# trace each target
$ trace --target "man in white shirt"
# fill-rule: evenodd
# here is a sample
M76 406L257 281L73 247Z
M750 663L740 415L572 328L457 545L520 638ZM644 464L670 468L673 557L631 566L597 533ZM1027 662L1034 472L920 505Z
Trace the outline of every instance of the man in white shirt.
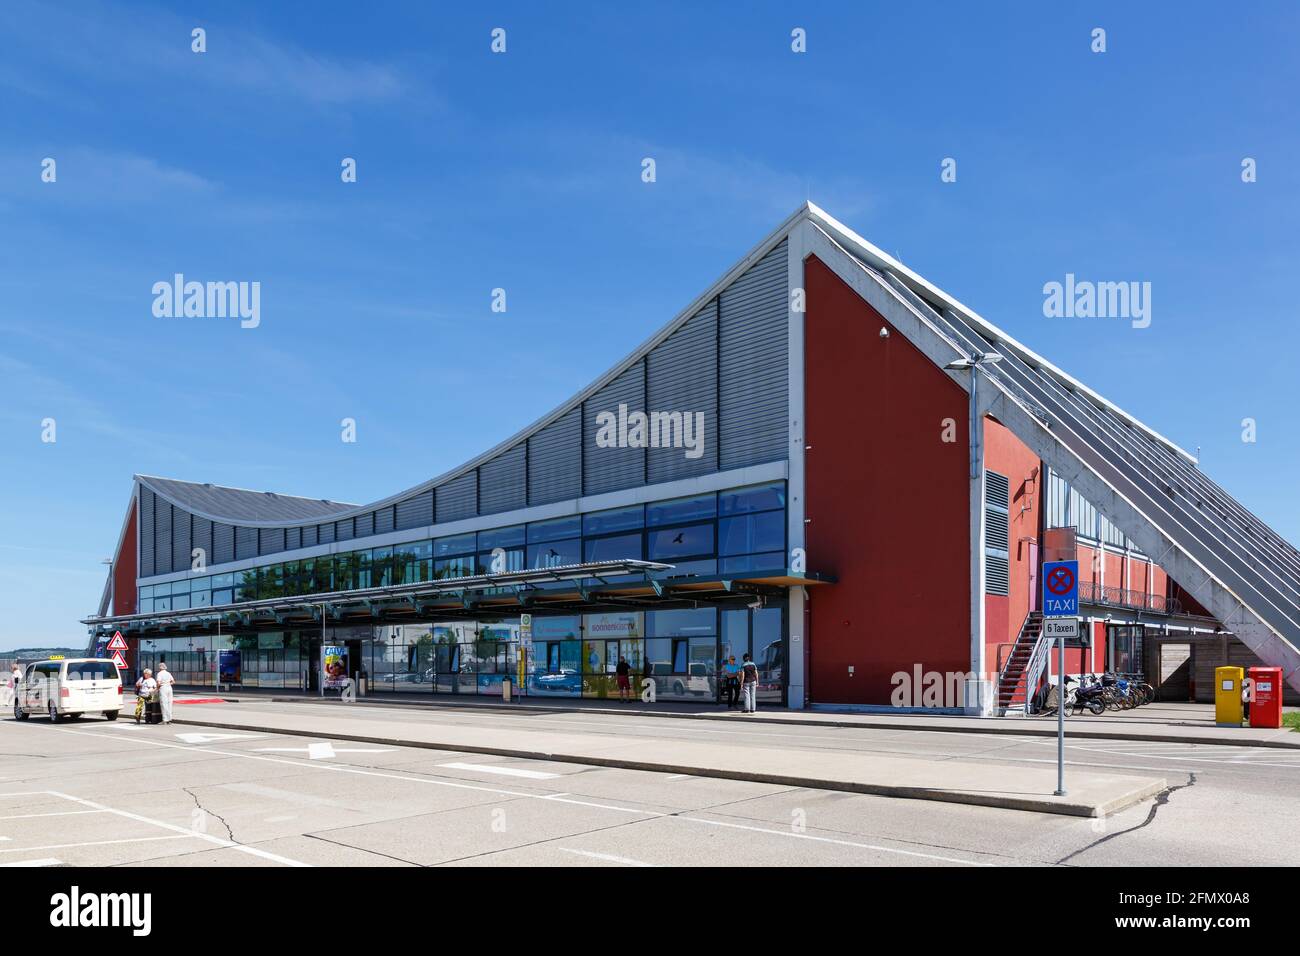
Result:
M163 724L169 724L172 720L173 692L174 679L165 663L160 663L156 680L159 688L159 698Z

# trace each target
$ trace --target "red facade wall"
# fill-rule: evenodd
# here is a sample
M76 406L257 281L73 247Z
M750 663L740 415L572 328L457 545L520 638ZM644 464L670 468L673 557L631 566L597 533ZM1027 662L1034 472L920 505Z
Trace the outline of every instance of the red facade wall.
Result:
M811 590L809 695L816 703L890 703L891 675L921 663L923 671L969 671L970 633L967 394L894 329L886 339L878 333L889 324L818 259L806 260L805 373L807 547L810 567L836 576L837 584ZM944 419L952 419L952 442L944 441Z
M985 614L986 671L996 671L1000 665L998 646L1014 643L1031 606L1031 576L1039 558L1037 551L1041 505L1040 491L1042 470L1040 459L1008 429L995 419L986 418L984 425L985 446L984 457L985 468L1008 477L1010 490L1009 517L1009 596L985 595Z
M136 585L138 540L136 506L133 501L129 511L126 528L120 551L114 558L113 567L113 602L112 613L116 615L136 613L137 603L137 590Z

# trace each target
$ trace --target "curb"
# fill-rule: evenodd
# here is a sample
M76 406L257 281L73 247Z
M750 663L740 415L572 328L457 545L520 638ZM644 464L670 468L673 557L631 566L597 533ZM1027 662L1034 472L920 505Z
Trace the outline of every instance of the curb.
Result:
M916 716L918 723L898 723L874 720L844 721L827 718L808 718L762 717L759 723L777 725L982 734L1021 736L1057 737L1056 727L984 726L965 726L946 724L936 727L924 726L922 722L941 718ZM1295 743L1284 740L1233 740L1207 735L1186 735L1167 733L1136 734L1117 731L1074 731L1067 723L1067 736L1077 740L1120 740L1141 743L1179 743L1218 746L1242 746L1300 751L1300 733L1295 733ZM543 705L492 703L460 704L464 708L515 713L618 714L643 717L723 721L735 721L745 719L733 714L691 713L642 709L584 708ZM356 700L352 705L383 707L452 707L450 703L398 701ZM276 703L319 703L317 698L259 697L244 698L251 703L262 701ZM228 702L240 702L238 698L228 698Z
M462 753L470 753L522 759L539 759L590 766L676 774L880 796L1082 817L1101 817L1117 812L1163 792L1168 788L1166 779L1160 778L1101 804L977 792L844 781L811 777L698 767L667 763L568 754L557 752L415 741L392 737L344 733L323 733L328 739ZM305 736L303 731L289 729L209 721L174 719L173 724L287 736Z

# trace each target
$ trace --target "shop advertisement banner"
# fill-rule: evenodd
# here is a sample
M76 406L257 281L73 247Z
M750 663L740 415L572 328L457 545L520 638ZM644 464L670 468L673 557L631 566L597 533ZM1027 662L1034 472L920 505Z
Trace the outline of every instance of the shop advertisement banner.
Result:
M239 649L219 649L218 657L219 684L242 684L242 655Z
M322 686L327 689L338 689L346 687L349 682L348 675L346 647L339 645L323 645L322 650Z

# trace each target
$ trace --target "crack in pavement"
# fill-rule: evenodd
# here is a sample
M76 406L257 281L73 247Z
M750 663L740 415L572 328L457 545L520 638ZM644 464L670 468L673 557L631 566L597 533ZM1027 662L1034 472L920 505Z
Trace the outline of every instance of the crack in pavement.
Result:
M333 845L361 852L417 867L426 867L427 865L370 849L326 838L315 833L302 833L301 837L313 839Z
M1197 782L1196 772L1189 772L1187 782L1177 786L1168 788L1158 794L1149 811L1145 820L1134 826L1108 834L1085 846L1068 854L1057 861L1057 865L1064 865L1070 860L1115 838L1126 835L1147 827L1154 821L1160 808L1168 804L1171 797L1175 792L1193 787Z
M226 830L227 834L227 839L232 843L243 845L234 837L232 829L229 823L220 815L203 807L198 796L191 787L182 787L183 792L187 793L194 801L195 805L203 814L212 816L219 820Z

